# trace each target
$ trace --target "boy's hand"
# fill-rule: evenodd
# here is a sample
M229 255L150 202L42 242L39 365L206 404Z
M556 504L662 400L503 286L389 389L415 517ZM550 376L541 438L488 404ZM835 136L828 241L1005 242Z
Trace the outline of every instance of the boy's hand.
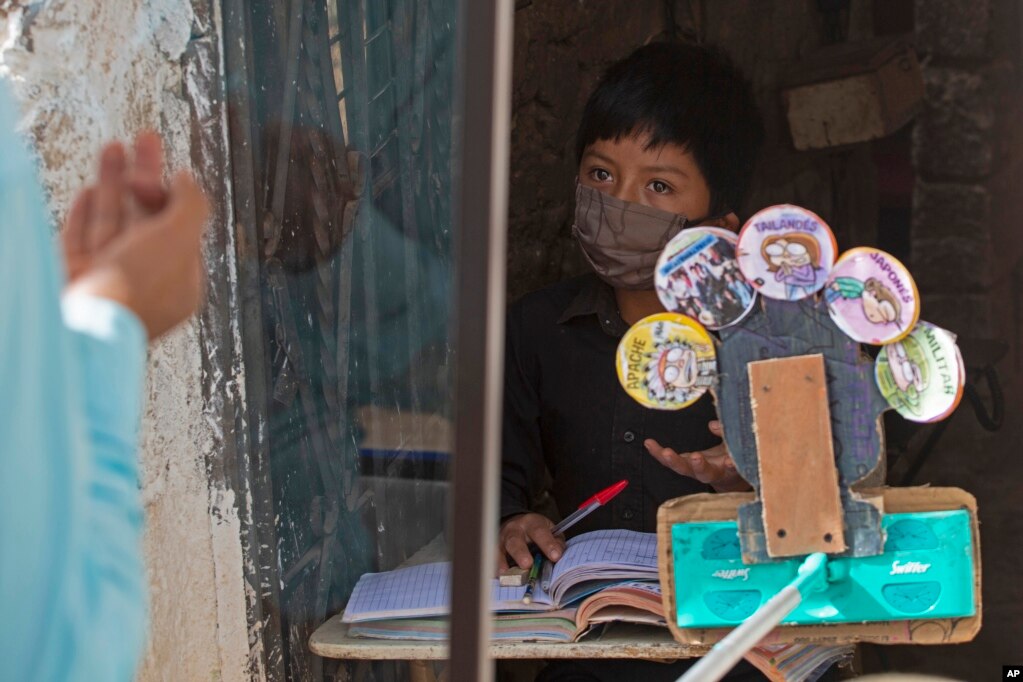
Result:
M652 439L647 439L644 444L651 455L666 467L681 475L689 477L710 485L719 492L733 492L750 490L750 486L737 472L733 461L724 443L702 451L684 454L680 454L670 448L661 446L658 442ZM715 420L708 423L708 428L714 435L723 436L723 429L720 421Z
M548 559L554 562L560 559L566 546L562 537L552 535L551 530L555 524L545 516L535 513L524 513L509 518L501 526L499 534L498 569L502 571L509 567L506 556L510 556L520 568L531 568L533 561L529 548L530 542L540 549Z

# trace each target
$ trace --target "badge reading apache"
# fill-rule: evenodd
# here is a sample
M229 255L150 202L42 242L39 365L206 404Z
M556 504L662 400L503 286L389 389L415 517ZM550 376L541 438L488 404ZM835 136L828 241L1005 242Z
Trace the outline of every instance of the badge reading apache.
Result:
M619 381L629 395L642 405L655 409L676 410L686 407L697 401L715 381L716 365L713 341L707 331L696 321L683 315L671 313L661 313L644 318L631 327L617 347L617 369Z

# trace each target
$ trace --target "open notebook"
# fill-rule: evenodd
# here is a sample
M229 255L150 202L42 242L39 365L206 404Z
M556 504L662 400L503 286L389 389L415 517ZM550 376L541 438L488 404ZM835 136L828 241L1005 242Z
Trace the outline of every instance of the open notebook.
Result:
M563 558L555 564L545 563L543 576L534 590L532 603L527 605L522 602L526 587L501 587L495 578L492 583L491 607L494 612L526 612L555 610L569 605L609 585L627 580L657 580L656 535L624 530L602 530L584 534L568 540ZM383 573L367 574L361 577L354 590L344 613L343 622L353 623L396 618L426 618L445 615L450 611L450 562L441 562L405 568Z
M491 638L496 641L525 641L566 642L577 641L593 628L609 622L624 622L666 627L659 584L645 581L630 581L610 586L590 595L576 606L539 612L501 612L496 614L492 624ZM399 618L355 622L350 626L350 636L379 639L442 640L447 638L447 619L444 615L433 617Z

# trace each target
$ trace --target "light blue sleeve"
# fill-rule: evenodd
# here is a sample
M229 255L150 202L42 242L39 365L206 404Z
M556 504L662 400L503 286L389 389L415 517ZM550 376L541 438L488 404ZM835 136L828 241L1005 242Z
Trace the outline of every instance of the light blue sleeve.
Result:
M15 108L0 82L0 387L0 589L0 680L59 682L66 680L132 680L142 650L146 617L144 579L140 555L141 511L137 479L137 436L145 362L145 332L132 313L108 301L79 296L60 303L62 274L34 164L14 130Z

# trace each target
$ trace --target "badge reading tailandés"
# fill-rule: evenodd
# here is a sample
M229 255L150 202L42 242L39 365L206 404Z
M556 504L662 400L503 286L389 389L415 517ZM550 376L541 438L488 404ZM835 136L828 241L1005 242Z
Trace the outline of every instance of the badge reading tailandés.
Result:
M919 297L913 278L903 264L889 254L874 248L861 247L852 249L841 255L835 264L824 290L830 316L839 328L855 341L877 345L891 343L909 334L919 318Z
M669 242L659 257L655 271L655 289L660 300L667 310L684 314L697 320L709 329L719 329L735 323L744 317L754 305L755 293L742 274L735 259L736 236L732 233L713 228L698 227L683 230Z
M619 381L630 397L646 407L667 410L679 410L697 401L714 382L716 374L715 352L712 337L698 322L686 316L672 313L661 313L644 318L631 327L625 334L618 347L616 363Z
M954 410L962 397L964 381L961 358L952 333L925 322L919 322L908 336L882 347L875 364L875 375L878 387L890 405L906 419L917 422L932 422L945 418Z
M744 277L765 297L783 300L798 300L813 294L824 286L836 257L837 243L828 225L818 216L812 212L797 206L785 204L766 208L753 215L740 231L737 250L737 260Z

